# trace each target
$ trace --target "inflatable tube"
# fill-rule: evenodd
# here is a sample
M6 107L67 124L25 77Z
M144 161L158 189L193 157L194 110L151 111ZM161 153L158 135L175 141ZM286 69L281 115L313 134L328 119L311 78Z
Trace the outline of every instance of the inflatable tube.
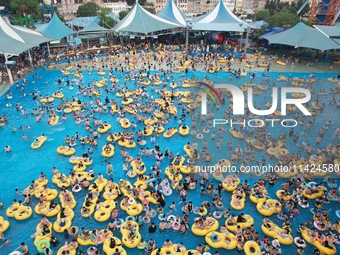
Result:
M310 208L310 211L313 215L320 210L316 209L318 208Z
M162 191L163 195L166 196L170 196L173 192L171 188L169 187L165 188L163 188Z
M152 218L156 217L157 213L154 209L152 209L148 211L147 216Z
M298 202L298 203L300 207L304 208L308 208L309 207L309 203L307 201L307 204L305 205L301 203L301 201Z
M337 188L338 186L338 184L336 183L331 183L329 182L327 183L328 187L333 188Z
M214 211L216 212L213 212L213 217L217 219L219 219L224 215L220 212L218 211Z
M164 214L162 213L158 215L158 218L161 222L163 220Z
M303 239L299 237L295 237L294 240L295 245L299 248L304 248L306 247L306 243L304 239L303 241Z
M170 221L171 223L175 221L176 219L177 218L173 215L169 215L167 218L167 221Z
M129 198L128 203L130 205L134 204L135 203L135 199L133 198Z
M44 239L43 239L37 243L36 247L38 252L40 253L44 253L44 251L46 248L50 248L50 242L48 240Z
M312 181L310 182L305 186L310 187L311 187L317 184L316 182Z
M204 137L203 134L200 133L196 135L196 138L201 139L205 138Z
M173 222L172 225L171 224L173 230L178 231L180 228L180 223L176 222Z
M124 219L120 218L116 219L115 219L114 223L117 225L117 229L118 227L119 229L124 222ZM129 216L127 217L132 217L130 216Z
M257 255L261 254L261 249L259 245L254 241L247 241L244 245L244 251L246 255Z
M7 255L21 255L22 253L18 251L14 251L9 254Z
M337 210L335 213L338 218L340 218L340 210Z
M72 192L78 193L79 192L83 189L82 188L80 185L76 185L72 188Z
M143 222L146 224L150 223L151 220L150 217L146 216L143 217Z
M136 219L136 217L134 216L127 216L125 220L125 222L130 220L135 221Z

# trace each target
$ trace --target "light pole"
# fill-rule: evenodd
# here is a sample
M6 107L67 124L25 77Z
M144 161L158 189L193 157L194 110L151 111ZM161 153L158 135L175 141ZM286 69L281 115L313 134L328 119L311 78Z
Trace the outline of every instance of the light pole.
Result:
M191 19L186 19L186 24L185 31L186 35L185 48L186 55L188 55L189 45L188 47L189 43L189 29L191 29Z
M246 36L244 48L244 54L246 54L247 50L249 36L250 28L250 26L247 26Z

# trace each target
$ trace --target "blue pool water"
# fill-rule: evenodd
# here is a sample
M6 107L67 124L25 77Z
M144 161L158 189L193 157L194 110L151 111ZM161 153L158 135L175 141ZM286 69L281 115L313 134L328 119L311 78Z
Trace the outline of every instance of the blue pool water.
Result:
M48 188L58 188L51 181L53 166L57 167L61 173L68 174L73 165L69 164L68 157L61 156L56 153L56 148L64 143L65 135L74 136L77 130L82 137L87 135L84 124L75 125L72 115L67 115L67 121L61 121L55 126L50 126L47 122L48 116L44 116L38 124L29 111L39 105L31 96L21 97L21 93L13 86L13 98L9 102L4 95L0 100L1 115L6 114L10 120L5 126L0 128L0 139L1 157L0 166L1 174L0 197L4 204L0 211L0 216L5 216L6 208L11 205L14 199L23 199L15 194L15 188L18 187L20 191L24 190L32 180L38 178L40 172L46 173L49 180ZM35 231L35 227L42 217L33 213L32 217L23 221L16 221L10 217L10 228L5 232L5 236L12 241L9 247L0 249L0 254L6 254L16 248L23 241L27 243L33 255L36 251L31 236ZM333 123L329 129L328 134L318 146L324 147L331 142L338 143L332 139L335 128L340 126L339 110L334 106L327 106L323 113L318 114L312 132L299 140L306 140L314 146L317 146L315 140L319 129L329 117L333 116ZM155 234L148 234L148 227L144 225L141 229L142 236L147 240L154 238L159 248L168 237L174 243L183 242L188 249L194 249L199 243L205 243L204 238L193 235L189 230L184 236L172 230L167 230L161 236L157 230ZM43 96L52 94L60 87L55 83L61 71L46 70L41 69L37 72L44 78L38 79L28 76L29 83L25 88L25 93L33 92L38 89ZM86 192L82 191L74 195L78 203L74 209L76 216L72 221L74 225L88 229L105 228L109 222L101 223L94 220L80 218L80 211ZM172 152L184 154L183 147L186 143L193 140L189 137L184 137L177 135L171 139L164 139L161 135L156 141L163 150L168 147ZM101 155L101 148L106 142L107 134L102 134L98 141L98 146L91 156L94 162L91 166L96 174L101 173L105 174L106 164ZM228 158L226 144L228 140L232 139L234 146L239 143L244 149L246 142L232 138L231 134L227 131L224 138L224 147L217 151L214 143L209 143L209 149L215 152L212 162L216 162L222 158ZM243 211L253 216L255 220L255 226L262 240L263 236L261 229L263 216L258 213L254 204L247 197L246 206ZM121 168L123 161L119 154L120 148L116 144L115 149L115 156L109 160L114 168L114 181L118 182L118 178L128 179L123 174ZM228 82L237 85L249 82L250 78L245 78L229 81L229 75L223 72L207 75L216 83ZM293 230L293 236L297 235L296 229L299 223L313 219L309 209L304 209L292 220ZM202 201L211 201L211 195L200 195L198 189L188 192L188 201L192 201L198 207ZM112 124L111 133L123 130L116 121L117 114L113 117L108 113L101 113L99 116L102 120ZM329 89L336 86L326 81L333 74L316 74L316 79L321 77L322 81L315 84L316 91L322 87ZM32 141L41 134L45 134L49 138L39 150L32 150L30 146ZM14 106L17 101L28 111L29 116L25 117L15 110ZM148 168L147 174L151 172L150 167L155 164L155 158L143 156L143 160ZM330 215L333 222L337 219L334 212L339 205L334 203L323 206L327 209L332 208ZM178 192L174 192L172 196L167 198L166 212L170 212L168 207L172 201L179 202ZM95 79L100 80L100 76L94 72L90 75L84 74L85 85ZM75 95L76 89L70 90L66 87L62 87L63 96L70 98ZM225 207L229 207L231 193L223 191L223 200ZM80 144L76 147L76 156L80 156L89 146ZM295 245L283 246L283 254L295 253ZM275 198L275 192L279 187L280 180L277 185L268 187L267 189L271 197ZM273 137L278 137L281 131L288 131L281 128L274 128L269 131ZM292 152L296 152L301 149L289 141L287 147ZM256 100L263 104L269 99L269 91L267 97L255 96ZM6 154L2 149L5 145L9 145L13 148L13 152ZM168 127L177 127L177 121L172 117L169 121ZM319 102L328 104L329 96L320 96ZM265 151L257 151L256 159L260 160L262 156L266 156ZM125 249L131 254L144 254L143 251ZM130 155L137 156L140 146L133 150L129 150ZM195 78L202 78L207 74L200 72L195 72ZM65 241L62 234L55 234L62 245ZM308 77L308 73L295 73L291 76ZM161 169L165 169L169 163L166 158L161 164ZM235 250L231 251L222 250L219 254L235 254ZM277 79L279 73L272 73L270 77L272 81ZM177 204L177 211L172 213L181 215L181 206ZM115 95L109 93L109 98L121 102ZM299 133L303 132L303 127L299 126L293 130ZM313 249L309 244L305 254L310 254ZM259 83L264 77L260 76L255 78L254 82ZM251 177L245 178L252 184L257 180ZM31 206L33 209L38 200L34 198ZM285 86L284 82L275 81L278 86ZM82 100L89 102L90 99L77 95ZM177 82L181 74L173 74ZM272 216L273 221L280 225L276 217ZM129 81L128 85L131 89L135 84ZM147 146L152 148L149 138L146 138L148 142ZM19 125L25 125L24 130L19 130ZM115 231L115 235L121 237L120 231ZM18 130L14 133L12 131L12 125ZM22 139L23 134L27 134L27 140ZM192 77L191 73L185 75L188 79ZM224 225L224 220L220 219L220 226ZM106 96L105 91L101 97L102 101ZM121 82L125 80L116 73ZM25 129L28 124L32 128L29 130ZM55 217L51 217L50 221L55 222ZM10 102L13 107L5 107ZM335 94L337 100L339 100L339 94ZM317 93L312 93L314 100ZM143 129L142 124L136 128ZM159 223L158 219L154 219L157 225ZM190 216L191 224L194 216ZM57 99L54 105L59 105ZM311 207L315 206L312 200ZM128 118L132 121L131 114ZM149 86L148 91L152 93ZM186 124L190 125L188 120Z

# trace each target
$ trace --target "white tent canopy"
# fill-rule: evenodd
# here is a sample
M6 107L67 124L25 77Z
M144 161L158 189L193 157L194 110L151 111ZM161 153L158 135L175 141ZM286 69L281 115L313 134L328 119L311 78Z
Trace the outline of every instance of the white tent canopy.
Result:
M0 19L0 53L4 54L7 63L8 58L14 55L18 55L34 47L38 46L43 43L54 40L50 38L48 38L37 32L23 27L18 26L14 26L9 23L5 22L1 16ZM10 69L6 66L9 78L11 83L13 83L12 75Z
M187 25L186 18L187 18L185 14L177 7L173 0L169 0L166 6L160 12L155 15L159 17L160 17L172 22L177 23L183 26L185 26Z
M47 42L54 39L48 38L37 32L23 27L18 26L14 26L4 21L4 19L0 16L0 52L4 54L11 55L18 55L27 50L34 47L38 46L39 44Z
M240 32L244 32L250 25L245 22L239 18L226 7L222 0L219 1L215 8L206 14L193 19L192 24L192 30L213 31L221 31Z
M119 32L126 32L142 34L146 35L147 34L163 30L168 30L176 28L180 28L184 26L157 16L149 12L142 8L138 2L137 2L125 18L120 21L113 29L114 31Z

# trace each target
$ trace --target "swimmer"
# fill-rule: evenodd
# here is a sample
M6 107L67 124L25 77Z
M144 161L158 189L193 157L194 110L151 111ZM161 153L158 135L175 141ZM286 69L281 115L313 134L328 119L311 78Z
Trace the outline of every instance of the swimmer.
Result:
M7 153L10 153L12 150L12 148L8 145L4 147L4 151Z
M4 240L4 242L0 247L0 249L5 246L8 246L11 241L12 240L4 239L3 233L0 233L0 240Z

